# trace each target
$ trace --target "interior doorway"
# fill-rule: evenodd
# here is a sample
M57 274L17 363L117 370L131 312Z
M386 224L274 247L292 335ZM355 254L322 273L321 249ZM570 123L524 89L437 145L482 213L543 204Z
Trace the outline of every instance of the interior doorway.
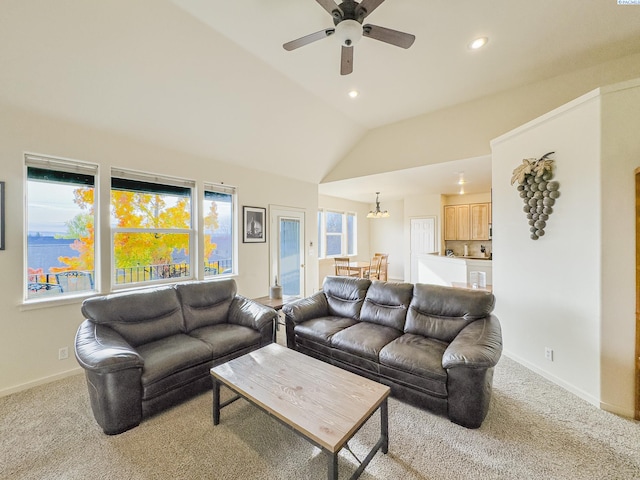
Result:
M410 218L410 279L411 283L418 283L418 259L420 255L431 253L436 251L436 233L435 225L436 219L433 215L428 217L416 218Z
M635 170L635 197L636 209L635 216L636 230L635 234L636 238L636 330L635 353L635 419L640 421L640 168Z
M270 281L272 285L277 277L278 283L283 286L283 295L303 296L305 291L304 233L305 229L304 225L305 213L297 209L271 206L270 211Z

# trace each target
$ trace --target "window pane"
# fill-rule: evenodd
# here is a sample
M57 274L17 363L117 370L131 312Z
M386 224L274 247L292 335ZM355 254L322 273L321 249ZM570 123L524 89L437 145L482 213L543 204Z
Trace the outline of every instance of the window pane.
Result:
M115 283L120 284L152 281L171 278L188 277L190 273L188 249L189 245L189 233L115 233L113 237L115 256Z
M128 228L173 229L187 229L191 227L190 208L190 198L174 194L144 193L135 191L111 190L111 227Z
M89 292L94 290L94 253L95 249L94 222L94 179L93 175L72 174L67 172L28 167L27 172L27 268L26 276L28 299L74 293Z
M300 242L301 228L300 221L296 219L281 219L280 222L280 273L281 277L279 280L283 288L283 295L301 295L301 289L300 266L302 262L300 254Z
M113 271L113 277L115 284L161 281L165 279L188 277L192 276L190 245L192 241L191 200L191 188L169 184L152 183L140 180L141 174L132 174L134 178L112 177L111 202L111 211ZM119 175L127 175L127 172L118 172Z
M343 216L341 213L331 212L325 212L326 224L326 234L333 233L342 233L342 227L343 229L342 220Z
M233 273L234 269L233 254L234 250L233 239L233 194L205 191L204 206L204 255L205 261L204 272L205 276Z
M342 250L342 237L339 235L326 235L326 252L327 256L332 256L341 255L342 253L341 248Z

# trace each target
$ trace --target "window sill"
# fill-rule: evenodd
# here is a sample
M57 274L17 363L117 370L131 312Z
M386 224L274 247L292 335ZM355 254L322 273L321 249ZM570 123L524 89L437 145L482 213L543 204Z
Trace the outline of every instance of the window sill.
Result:
M21 311L26 311L60 306L76 304L80 304L85 299L98 294L98 292L89 292L81 294L58 297L49 297L45 299L34 299L24 300L22 304L19 307Z

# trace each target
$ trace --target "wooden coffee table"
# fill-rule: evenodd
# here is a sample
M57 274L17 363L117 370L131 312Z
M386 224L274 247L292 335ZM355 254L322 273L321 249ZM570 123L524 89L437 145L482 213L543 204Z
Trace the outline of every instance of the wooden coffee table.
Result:
M213 423L218 426L220 419L220 409L241 397L246 399L300 434L327 454L328 460L328 480L338 479L338 453L376 410L380 409L381 427L380 438L350 478L357 479L379 449L386 454L388 450L388 410L387 401L390 391L388 387L277 344L273 343L211 369L213 380ZM220 404L220 388L222 384L239 394L224 403Z

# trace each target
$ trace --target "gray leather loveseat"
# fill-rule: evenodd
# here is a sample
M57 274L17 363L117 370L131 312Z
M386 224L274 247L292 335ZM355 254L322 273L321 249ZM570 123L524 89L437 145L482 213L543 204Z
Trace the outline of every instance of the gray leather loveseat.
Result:
M236 282L231 279L212 281L197 281L90 298L82 303L82 312L86 319L80 326L76 334L75 353L79 364L85 369L91 405L95 419L106 434L117 434L136 426L145 418L213 387L209 368L272 342L276 311L236 294Z
M284 306L288 347L390 386L393 396L420 407L448 417L451 421L469 428L478 428L482 423L489 408L494 368L502 353L501 329L498 319L491 314L494 307L494 296L488 292L422 284L380 282L346 277L326 277L322 291Z

